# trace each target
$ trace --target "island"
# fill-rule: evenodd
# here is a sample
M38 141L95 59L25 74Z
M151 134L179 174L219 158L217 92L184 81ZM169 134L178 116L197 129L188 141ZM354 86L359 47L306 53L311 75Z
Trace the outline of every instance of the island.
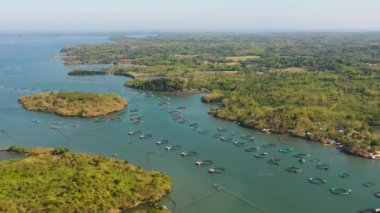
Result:
M48 93L41 93L27 96L23 96L19 98L19 102L25 109L35 111L54 113L61 116L67 116L90 117L103 116L110 113L114 112L123 111L127 105L127 101L122 97L118 95L114 94L99 94L93 93L71 92L52 92Z
M114 159L109 159L103 156L71 153L67 148L24 148L13 146L4 151L21 153L26 155L26 159L0 161L0 212L7 212L118 212L133 208L140 204L150 202L155 203L171 191L171 181L169 177L160 172L152 171L146 171L125 161ZM157 205L156 209L151 212L168 212Z
M126 81L125 86L133 88L154 91L180 93L198 91L204 93L202 101L210 105L209 115L235 122L241 126L269 133L283 134L332 145L347 153L368 158L380 158L380 138L372 128L380 125L380 45L380 38L378 34L360 33L272 34L186 34L164 33L158 35L141 38L118 37L111 44L79 45L62 48L61 53L65 64L86 64L109 63L114 61L127 62L129 66L112 66L105 68L111 72L123 73L135 77Z

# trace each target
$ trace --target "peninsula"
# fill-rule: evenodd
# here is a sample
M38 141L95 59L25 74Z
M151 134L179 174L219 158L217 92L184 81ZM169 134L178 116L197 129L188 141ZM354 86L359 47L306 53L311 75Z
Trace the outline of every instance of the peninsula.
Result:
M27 158L20 160L8 160L0 162L0 212L7 212L119 212L146 202L156 202L161 198L169 193L171 189L171 179L160 172L146 171L127 162L95 155L73 153L64 148L22 148L13 146L5 151L25 154ZM166 211L159 208L154 212Z

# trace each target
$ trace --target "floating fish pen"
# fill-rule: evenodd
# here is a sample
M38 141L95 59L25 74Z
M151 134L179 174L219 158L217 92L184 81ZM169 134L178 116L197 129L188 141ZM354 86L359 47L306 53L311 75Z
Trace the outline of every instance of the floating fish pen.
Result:
M242 142L235 142L232 144L236 147L245 147L248 145L246 143Z
M277 144L265 144L261 146L264 148L273 148L277 147Z
M221 138L220 136L220 140L227 143L231 143L234 142L233 138L226 138L222 136Z
M214 162L211 160L199 160L201 161L196 161L195 164L197 166L205 166L212 165Z
M263 159L267 157L267 153L265 152L261 153L257 154L256 153L255 158L259 159Z
M281 160L277 158L270 158L267 162L268 164L275 165L280 165L281 164Z
M182 150L181 149L183 148L179 145L172 145L174 146L169 146L165 147L165 150L170 151Z
M97 118L92 121L95 123L99 123L107 121L105 119L105 118Z
M253 137L251 137L246 140L249 142L255 142L257 140Z
M202 135L210 134L209 133L209 131L207 130L198 130L197 132Z
M343 195L341 196L345 195L348 195L352 193L352 190L351 189L339 188L331 188L330 191L332 194L339 195Z
M168 102L161 102L160 101L159 106L170 105L170 103Z
M33 119L32 122L35 123L41 123L41 120L39 120Z
M193 151L190 151L186 152L182 152L180 155L183 157L190 157L197 156L197 152Z
M188 122L186 119L182 118L176 121L180 124L184 124Z
M219 138L223 137L223 135L218 133L214 134L213 133L212 138Z
M140 124L145 122L142 120L135 120L130 123L134 125Z
M136 131L132 131L128 132L128 135L133 135L142 134L142 131L138 130Z
M111 118L112 121L122 121L121 117L114 117L116 118Z
M243 135L239 137L242 139L248 139L252 136L248 135Z
M299 168L291 165L292 166L290 166L285 170L288 171L289 173L293 173L297 174L302 172L302 169Z
M300 163L306 163L306 159L302 158L297 161Z
M363 209L358 212L361 213L379 213L380 212L380 208L372 208L374 209L370 208L366 208L368 209Z
M179 110L185 110L186 108L186 106L180 106L176 108Z
M375 183L371 182L365 182L367 183L362 183L362 186L368 188L376 186L375 185Z
M230 132L230 134L231 136L238 137L238 134L234 132Z
M299 159L303 159L311 156L309 155L311 154L301 153L297 153L293 155L293 157Z
M374 195L375 197L380 199L380 192L375 192Z
M226 128L218 127L217 130L219 132L227 132L227 129Z
M330 169L330 165L324 163L320 163L316 165L316 168L320 170L323 170L328 171Z
M138 137L141 139L145 139L152 138L152 135L150 134L143 134Z
M170 142L168 140L164 139L157 141L156 142L157 145L162 145L167 144Z
M128 115L132 117L139 115L135 112L133 112Z
M199 125L198 124L194 122L195 123L190 123L189 126L192 127L198 127Z
M322 162L318 159L311 159L310 162L314 163L318 163L318 164Z
M225 168L220 167L216 167L214 168L210 168L208 171L208 173L213 174L224 174L226 172Z
M343 179L349 178L350 176L350 174L346 173L342 173L338 175L340 176L339 177Z
M259 147L252 147L244 149L245 152L255 152L259 150L261 148Z
M57 121L53 121L52 124L55 125L59 125L63 124L63 122Z
M327 182L328 181L319 177L311 177L310 179L309 177L309 182L313 184L318 185L326 184Z
M278 150L279 152L284 153L289 153L293 151L293 148L287 147L283 148L282 148Z

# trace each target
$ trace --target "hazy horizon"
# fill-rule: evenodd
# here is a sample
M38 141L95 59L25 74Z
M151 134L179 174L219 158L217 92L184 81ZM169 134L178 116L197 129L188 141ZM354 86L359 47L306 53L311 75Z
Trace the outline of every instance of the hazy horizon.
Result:
M106 2L99 0L84 0L79 2L72 0L68 0L64 2L59 2L44 0L29 1L25 0L16 0L0 2L0 32L34 32L38 31L53 32L69 31L74 32L99 31L103 32L110 31L169 31L186 32L190 31L231 32L277 32L352 31L380 31L380 14L378 10L380 6L380 1L370 0L323 0L315 1L289 0L280 3L274 0L263 1L247 0L237 0L233 1L225 0L211 0L207 1L195 0L191 1L161 0L129 1L115 0Z

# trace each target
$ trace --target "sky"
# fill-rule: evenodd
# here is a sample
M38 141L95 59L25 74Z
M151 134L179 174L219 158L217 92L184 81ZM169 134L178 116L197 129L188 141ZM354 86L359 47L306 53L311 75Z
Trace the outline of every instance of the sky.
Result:
M380 31L380 0L0 0L0 31L58 31L63 30L74 31L101 30L108 31L147 31L151 30L174 31L299 31Z

